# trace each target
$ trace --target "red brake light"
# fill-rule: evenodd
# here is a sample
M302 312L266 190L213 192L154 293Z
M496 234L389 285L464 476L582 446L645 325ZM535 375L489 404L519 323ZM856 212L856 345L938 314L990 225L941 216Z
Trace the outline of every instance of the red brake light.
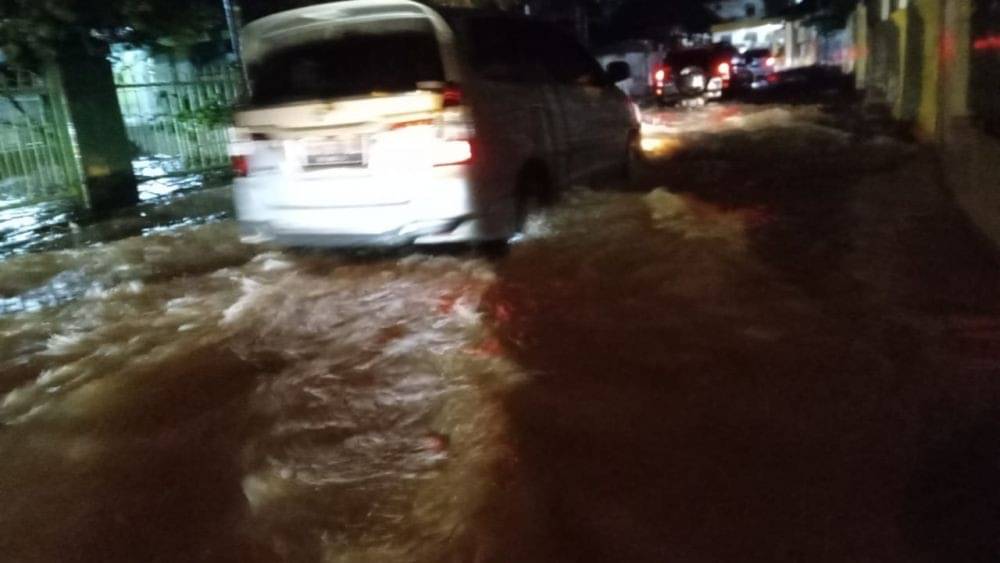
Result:
M727 62L723 62L718 65L717 70L718 70L718 74L724 78L728 79L730 72L730 64Z
M452 107L461 105L462 101L462 94L460 89L456 86L452 85L447 85L442 91L442 103L443 107Z
M423 126L432 126L436 124L436 121L433 119L422 119L418 120L413 120L409 121L392 123L389 127L390 130L396 130L403 129L408 127Z
M671 74L671 67L665 64L655 71L654 76L654 81L656 85L662 87L663 84Z
M246 155L231 155L231 161L232 171L236 177L246 177L249 172L249 167L248 160Z

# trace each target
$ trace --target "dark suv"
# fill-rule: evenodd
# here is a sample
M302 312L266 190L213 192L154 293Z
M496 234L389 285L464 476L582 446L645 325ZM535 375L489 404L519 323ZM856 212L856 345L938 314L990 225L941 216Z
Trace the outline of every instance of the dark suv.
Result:
M760 89L773 83L776 77L776 59L769 48L758 48L750 49L743 53L738 64L734 65L733 76L734 85L740 88L753 89Z
M689 101L703 102L707 100L720 98L731 85L734 65L740 61L738 51L729 44L716 44L708 46L673 50L666 56L662 67L654 72L654 90L657 100L665 104L673 104Z

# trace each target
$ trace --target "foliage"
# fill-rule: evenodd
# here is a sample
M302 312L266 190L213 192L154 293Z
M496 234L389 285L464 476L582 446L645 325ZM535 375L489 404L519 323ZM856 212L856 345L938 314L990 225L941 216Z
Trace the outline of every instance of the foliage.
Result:
M176 114L177 121L187 124L207 128L216 128L226 126L232 124L233 108L232 103L222 98L218 98L198 107L186 107Z
M848 15L857 7L857 0L803 0L802 2L788 6L781 11L779 15L795 19L802 19L806 24L815 26L823 34L844 28Z
M33 66L44 60L51 60L61 53L83 52L97 55L106 53L108 43L125 42L140 44L152 44L167 38L174 44L192 43L223 23L222 4L214 0L0 0L0 48L8 60L24 66Z
M240 0L239 5L241 12L241 17L244 22L249 22L274 13L318 3L318 0Z
M286 10L298 8L330 0L238 0L241 15L241 19L245 22L249 22L265 16ZM440 6L509 9L518 4L522 4L521 0L423 0L427 3Z

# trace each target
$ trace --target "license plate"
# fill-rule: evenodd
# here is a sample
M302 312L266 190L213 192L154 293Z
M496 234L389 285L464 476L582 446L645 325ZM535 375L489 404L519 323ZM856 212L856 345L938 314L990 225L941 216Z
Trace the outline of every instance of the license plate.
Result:
M358 154L340 153L334 154L313 154L307 156L307 164L315 166L344 164L360 160Z
M306 164L312 166L358 165L364 163L364 144L361 136L355 135L325 139L307 144L306 152Z

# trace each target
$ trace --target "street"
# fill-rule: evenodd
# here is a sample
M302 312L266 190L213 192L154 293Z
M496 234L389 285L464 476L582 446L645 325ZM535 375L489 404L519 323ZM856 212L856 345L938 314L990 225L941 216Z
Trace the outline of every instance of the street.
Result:
M0 263L0 558L14 562L138 561L325 562L779 562L986 562L1000 558L1000 304L995 250L968 224L939 182L935 153L844 107L712 104L698 109L651 109L646 118L650 162L636 185L626 190L579 186L531 221L528 234L499 259L456 248L347 254L247 246L224 213L111 241L8 257Z

